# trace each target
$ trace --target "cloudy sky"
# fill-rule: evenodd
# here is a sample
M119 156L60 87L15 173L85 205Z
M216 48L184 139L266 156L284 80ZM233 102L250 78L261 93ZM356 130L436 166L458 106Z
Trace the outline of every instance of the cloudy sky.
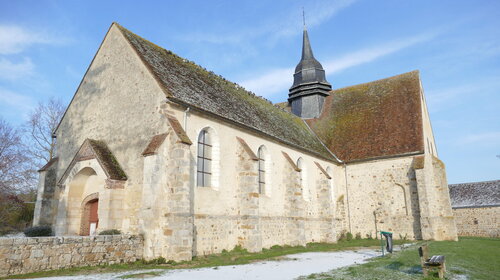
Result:
M111 23L115 21L136 33L245 87L250 90L275 102L285 101L292 81L292 72L300 57L302 34L302 6L306 13L306 22L315 56L324 65L328 80L336 88L371 81L418 69L421 73L440 158L446 163L449 183L500 179L500 1L421 0L417 1L388 0L382 1L361 0L301 1L111 1L18 1L0 0L0 117L15 125L21 124L29 111L40 101L56 96L68 103Z

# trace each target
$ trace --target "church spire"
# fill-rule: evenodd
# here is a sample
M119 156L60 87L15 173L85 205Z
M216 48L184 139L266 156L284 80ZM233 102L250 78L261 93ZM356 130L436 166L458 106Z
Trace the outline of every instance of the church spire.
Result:
M304 26L303 36L303 40L302 55L301 60L311 59L315 59L312 50L311 45L309 39L307 30L305 24Z
M304 18L303 44L302 49L302 57L295 69L294 82L289 91L289 98L288 100L291 105L293 113L303 118L317 118L321 112L325 96L328 96L332 86L326 81L325 72L321 64L314 57Z

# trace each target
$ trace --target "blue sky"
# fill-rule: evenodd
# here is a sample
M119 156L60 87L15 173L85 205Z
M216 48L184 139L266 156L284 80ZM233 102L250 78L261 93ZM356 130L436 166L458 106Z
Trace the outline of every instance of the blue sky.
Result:
M111 23L115 21L136 33L275 102L285 101L291 84L293 69L300 59L302 32L302 6L306 12L306 20L315 57L324 65L329 82L336 88L384 78L416 69L420 69L440 158L447 164L448 182L453 183L500 179L500 1L442 1L429 0L409 1L397 0L375 1L368 0L308 1L38 1L16 1L0 0L0 116L16 125L24 121L27 113L40 101L55 95L68 104Z

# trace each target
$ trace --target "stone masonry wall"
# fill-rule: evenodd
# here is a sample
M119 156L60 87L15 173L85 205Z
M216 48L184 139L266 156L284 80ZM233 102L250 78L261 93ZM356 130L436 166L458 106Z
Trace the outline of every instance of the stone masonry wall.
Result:
M143 240L141 236L119 235L113 236L96 236L44 237L18 238L0 238L0 277L17 274L22 274L46 270L53 270L57 269L81 266L92 266L99 265L132 262L142 258L143 248Z
M500 206L495 206L491 207L481 207L453 208L453 212L455 219L457 230L459 236L468 236L491 237L497 238L500 237Z
M420 209L420 219L422 238L426 240L457 240L457 232L451 206L449 192L444 164L437 158L431 155L427 154L424 156L415 157L414 165L417 182L418 193Z
M246 151L243 146L247 143L242 144L240 143L238 150L238 157L239 159L237 167L238 177L238 188L239 212L240 218L238 228L238 244L245 248L251 252L259 252L262 248L262 240L260 231L259 204L258 173L256 171L258 168L258 160L252 152L253 151Z
M419 200L414 170L412 168L412 157L406 157L397 158L350 164L346 166L346 172L348 192L345 197L345 205L342 205L342 200L337 202L337 217L342 217L341 211L347 212L347 229L354 235L360 234L363 238L376 236L378 231L389 231L394 233L394 238L421 239L419 219L420 219Z

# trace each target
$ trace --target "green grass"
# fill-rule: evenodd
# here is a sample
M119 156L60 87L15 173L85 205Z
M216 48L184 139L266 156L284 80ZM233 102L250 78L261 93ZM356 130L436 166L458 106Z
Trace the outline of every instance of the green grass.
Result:
M458 242L449 241L433 242L429 242L429 255L445 255L447 271L446 276L447 279L496 279L500 274L500 239L465 237L461 237ZM392 255L377 258L365 264L348 267L330 271L331 272L310 275L300 279L346 279L344 280L356 279L424 279L421 270L417 244ZM436 273L426 279L434 279L438 277Z
M380 241L375 239L355 239L348 241L343 240L336 243L309 243L305 246L274 246L269 249L264 249L258 253L250 253L238 246L230 251L224 251L220 254L204 256L194 257L192 261L174 262L163 259L159 259L147 262L141 261L125 264L117 264L101 266L90 266L38 272L28 274L9 276L9 279L19 279L60 276L115 272L131 270L152 269L167 269L190 268L213 267L231 265L245 264L261 260L271 259L290 254L306 252L319 252L345 250L363 247L380 247ZM394 244L402 244L409 241L396 240Z

